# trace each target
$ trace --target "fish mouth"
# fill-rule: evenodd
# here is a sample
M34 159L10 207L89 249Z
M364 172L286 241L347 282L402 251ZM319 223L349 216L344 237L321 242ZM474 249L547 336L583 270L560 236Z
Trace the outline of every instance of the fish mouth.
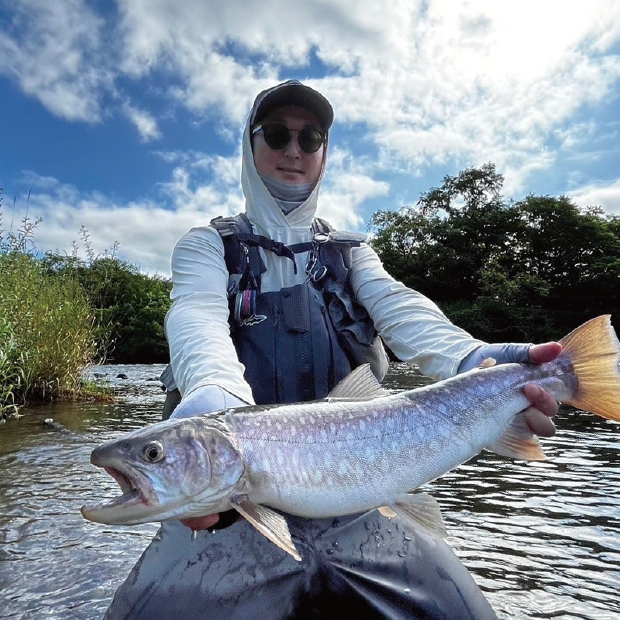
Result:
M95 504L86 504L80 509L83 517L91 521L107 524L133 524L146 522L161 509L158 496L148 478L139 472L126 467L122 469L118 467L100 465L119 484L122 495L109 501Z

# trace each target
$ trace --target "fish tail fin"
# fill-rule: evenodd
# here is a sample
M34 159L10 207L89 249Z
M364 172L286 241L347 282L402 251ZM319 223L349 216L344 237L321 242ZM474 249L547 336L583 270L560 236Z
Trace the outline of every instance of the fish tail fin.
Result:
M584 410L590 411L606 419L620 421L620 343L611 324L610 315L602 315L585 323L559 341L563 348L562 355L568 358L572 363L578 384L575 393L568 399L564 399L563 402Z

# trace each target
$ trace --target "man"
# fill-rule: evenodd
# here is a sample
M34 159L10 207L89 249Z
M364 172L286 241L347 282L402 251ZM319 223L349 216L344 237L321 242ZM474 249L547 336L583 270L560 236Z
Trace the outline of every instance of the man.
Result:
M166 321L173 379L168 375L168 414L173 408L174 381L183 397L172 416L182 417L253 403L290 402L324 397L357 364L368 360L380 380L385 371L386 357L376 331L399 359L417 364L425 374L440 380L471 368L490 356L499 362L547 362L559 355L560 345L486 345L450 323L433 302L389 277L374 251L356 235L331 234L327 224L314 219L327 153L328 133L333 120L333 108L321 94L294 80L262 92L256 99L243 135L242 187L246 198L245 217L214 220L211 226L193 229L180 240L173 253L173 303ZM287 515L292 537L303 558L299 563L276 547L236 514L212 515L164 525L116 595L107 618L306 618L495 618L495 614L465 568L446 544L399 520L390 520L373 511L334 519L311 520ZM557 402L533 384L524 390L533 407L526 412L526 420L536 434L553 435Z

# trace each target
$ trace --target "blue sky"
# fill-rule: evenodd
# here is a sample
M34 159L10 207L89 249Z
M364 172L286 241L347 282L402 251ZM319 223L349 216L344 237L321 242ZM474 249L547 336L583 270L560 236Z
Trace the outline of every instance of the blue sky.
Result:
M85 225L96 253L118 244L120 256L147 272L169 275L169 257L175 242L189 227L207 224L213 216L237 213L244 207L239 184L241 130L254 96L262 89L289 78L304 80L330 98L336 113L319 213L341 229L364 230L373 211L411 204L446 175L491 161L505 177L504 196L517 200L528 194L569 195L579 206L601 205L606 213L620 215L620 1L592 0L586 4L552 0L425 0L286 0L0 0L0 185L3 189L2 230L16 229L24 215L43 219L34 238L38 249L71 252Z

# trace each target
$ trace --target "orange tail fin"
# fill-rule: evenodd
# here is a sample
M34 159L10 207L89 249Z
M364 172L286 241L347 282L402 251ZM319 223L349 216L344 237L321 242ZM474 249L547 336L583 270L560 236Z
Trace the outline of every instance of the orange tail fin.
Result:
M578 382L578 388L572 399L565 402L581 409L587 410L607 419L620 421L620 343L611 324L610 315L602 315L583 324L561 340L564 355L572 362Z

